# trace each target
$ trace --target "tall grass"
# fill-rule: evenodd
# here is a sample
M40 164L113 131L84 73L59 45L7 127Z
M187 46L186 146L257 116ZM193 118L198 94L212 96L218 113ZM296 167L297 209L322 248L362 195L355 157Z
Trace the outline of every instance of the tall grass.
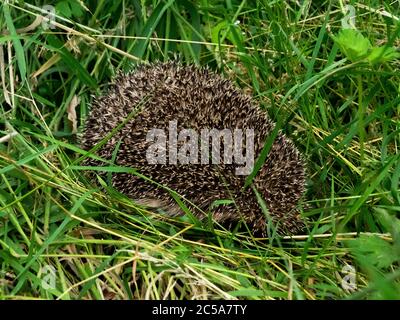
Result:
M348 15L346 4L352 5L356 12L355 27L372 45L399 48L399 3L377 1L244 1L134 0L96 1L58 0L53 2L56 12L55 28L46 29L39 17L45 1L2 1L0 5L0 69L1 73L0 104L0 299L367 299L400 299L400 219L400 158L398 148L400 141L400 86L399 61L395 58L373 64L365 60L353 61L333 38L342 30L342 19ZM305 155L307 166L307 192L302 203L302 215L308 220L306 233L292 238L257 239L248 233L226 230L219 226L193 222L187 218L171 219L147 211L111 188L101 189L85 180L78 160L88 155L77 145L77 130L83 123L93 96L101 93L119 70L126 71L141 61L167 60L177 56L182 62L208 66L236 82L244 91L252 95ZM50 272L55 274L55 286L45 286ZM345 286L353 282L357 287Z

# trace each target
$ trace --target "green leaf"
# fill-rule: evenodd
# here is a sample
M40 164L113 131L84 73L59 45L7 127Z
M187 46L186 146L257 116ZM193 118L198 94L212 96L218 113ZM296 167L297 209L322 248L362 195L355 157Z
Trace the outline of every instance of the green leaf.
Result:
M6 21L6 24L11 36L13 36L12 40L15 50L16 57L20 74L22 80L23 82L26 77L26 66L25 55L23 47L20 40L18 39L15 27L13 23L9 9L9 5L8 4L4 4L3 9L4 16Z
M72 14L70 6L68 2L69 1L60 1L62 2L58 2L55 7L58 14L59 14L67 18L71 18Z
M360 207L364 204L366 200L370 195L377 187L385 177L387 177L389 171L395 162L396 163L400 160L400 155L396 156L392 156L387 162L381 169L377 171L375 176L371 178L364 190L358 199L354 203L351 207L348 213L342 221L341 224L343 226L347 224L353 216L357 214Z
M232 291L228 292L231 296L240 297L263 297L268 296L276 298L287 298L287 292L282 291L270 290L261 290L249 287L250 288L246 288Z
M267 138L265 142L262 150L256 162L252 171L246 178L243 189L245 189L249 186L250 186L253 180L257 174L264 164L275 140L278 135L281 125L279 119L273 130Z
M65 47L63 43L54 35L48 35L47 39L49 44L57 50L61 57L63 61L73 73L75 73L78 78L84 83L89 86L93 88L97 88L97 82L83 66L79 62Z
M227 30L227 33L226 38L233 44L238 46L238 42L242 43L243 41L243 36L241 35L240 28L237 26L232 24L231 22L225 20L223 21L222 21L212 28L211 33L211 38L213 43L218 44L220 41L221 31L223 30ZM238 38L235 38L234 31L236 31L236 37Z
M361 235L360 238L355 240L350 246L353 247L354 253L358 260L363 260L364 262L368 262L368 264L374 265L379 268L383 268L388 267L394 262L398 260L398 258L394 251L393 246L384 240L376 236L365 236Z
M234 204L234 201L229 199L220 199L222 200L217 200L213 201L211 205L210 204L210 209L213 209L219 206L223 205L227 205Z
M169 0L167 3L161 2L159 4L154 10L144 26L140 34L141 37L147 37L143 40L138 40L135 44L131 52L135 56L141 59L145 53L147 45L151 36L155 30L161 18L165 12L174 2L173 0Z
M367 57L367 59L371 64L375 64L387 62L396 59L400 57L400 53L396 51L393 47L382 46L380 47L373 47L370 53Z
M228 22L224 20L225 21L222 21L212 28L211 33L212 44L213 43L218 44L219 34L221 30L227 28L228 26Z
M254 289L250 288L245 288L247 289L241 289L233 291L228 292L228 294L229 294L236 297L253 297L264 296L265 294L263 290Z
M69 4L71 8L72 15L76 17L80 17L82 16L84 12L81 5L79 1L71 0L69 0Z
M71 18L72 16L76 17L80 17L82 16L84 12L82 6L79 1L73 0L64 0L59 2L58 2L55 7L57 12L63 16L67 18Z
M334 41L338 44L339 47L342 52L350 61L355 62L365 58L369 53L372 47L370 41L361 34L358 30L352 29L342 29L337 36L333 36Z

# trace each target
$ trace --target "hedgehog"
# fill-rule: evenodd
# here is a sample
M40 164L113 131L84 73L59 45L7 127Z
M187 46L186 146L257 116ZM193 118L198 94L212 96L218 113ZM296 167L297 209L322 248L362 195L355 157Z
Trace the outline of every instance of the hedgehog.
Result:
M212 137L205 137L196 148L200 133L191 140L191 156L199 154L199 157L192 157L192 162L177 161L173 148L188 146L188 137L172 142L168 134L172 124L178 133L185 131L198 133L213 129L215 133L238 132L242 134L235 145L235 155L242 156L252 148L256 159L262 150L266 141L275 128L275 124L251 96L245 94L229 80L216 73L209 68L183 64L176 61L150 63L141 63L128 73L119 73L104 95L94 98L80 136L81 147L85 150L95 150L96 155L108 160L113 160L116 165L133 168L149 179L130 173L113 173L111 181L114 188L140 204L172 216L184 215L187 207L200 221L211 216L214 221L230 227L244 221L253 234L265 236L272 224L279 235L292 235L304 230L305 225L299 214L298 203L305 191L305 168L302 156L292 141L279 131L262 166L252 180L252 187L243 188L249 172L238 174L244 163L230 162L228 144L222 144L231 137L223 135L220 141L207 150L200 148L212 142ZM88 156L82 164L92 166L105 166L104 162ZM155 139L149 139L149 132L163 133L167 133L158 137L163 143L155 144ZM223 162L213 158L213 151L225 152ZM152 155L162 155L154 161L154 157L149 157L149 150L156 145L158 150ZM180 159L187 160L188 148L179 151ZM186 207L178 204L171 190L178 194ZM243 135L247 132L252 133L252 144L248 142ZM200 153L205 150L205 157L201 158ZM260 195L265 206L260 206ZM102 140L100 147L92 149ZM246 140L246 145L239 144Z

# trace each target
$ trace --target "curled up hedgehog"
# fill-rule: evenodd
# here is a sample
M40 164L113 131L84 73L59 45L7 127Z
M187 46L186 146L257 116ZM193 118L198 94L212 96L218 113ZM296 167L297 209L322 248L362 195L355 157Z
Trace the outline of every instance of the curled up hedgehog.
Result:
M267 235L267 223L272 222L279 234L296 234L305 227L296 207L305 190L305 171L301 156L292 142L280 132L275 139L264 163L252 181L253 188L244 188L245 181L275 125L251 98L240 91L230 82L206 68L182 65L176 62L140 64L131 73L119 75L103 97L95 99L81 135L82 149L90 150L107 136L107 140L94 153L107 160L114 159L116 165L133 168L156 183L149 182L137 175L129 173L113 173L112 178L113 187L139 203L163 210L171 215L185 214L167 188L174 190L197 218L204 219L210 214L215 221L229 226L243 220L255 234ZM103 162L87 157L83 165L98 166L108 165ZM263 200L268 210L261 209L259 195Z

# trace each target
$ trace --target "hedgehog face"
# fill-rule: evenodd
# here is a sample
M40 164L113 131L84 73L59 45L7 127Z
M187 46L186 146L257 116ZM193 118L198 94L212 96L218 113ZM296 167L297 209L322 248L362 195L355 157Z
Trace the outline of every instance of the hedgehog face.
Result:
M267 138L274 128L274 124L249 96L243 94L230 82L206 69L201 69L194 66L183 66L173 62L141 65L132 73L119 76L106 95L99 98L93 104L82 135L81 142L83 148L89 150L121 123L146 99L146 102L135 117L131 119L96 152L100 156L110 160L119 140L121 141L115 160L118 165L136 168L142 174L180 194L194 205L188 205L199 218L204 218L206 212L211 211L216 221L231 224L243 219L256 232L265 233L266 219L251 188L242 191L246 175L250 173L256 157L261 151ZM278 225L278 230L283 233L295 233L304 225L297 217L296 206L305 189L304 166L299 153L291 141L279 133L264 164L253 181L254 185L264 199L271 219ZM183 214L167 191L134 175L122 173L113 175L113 184L115 188L142 204L163 208L172 215ZM208 137L212 147L205 154L203 145L207 138L202 139L205 129L215 133ZM221 199L232 199L234 203L211 208L212 204ZM215 135L232 144L212 144L212 139ZM98 161L88 158L85 165L102 165ZM219 154L223 161L214 161L214 154ZM171 125L177 133L171 140ZM243 135L235 142L235 135L238 131ZM238 140L247 142L240 146ZM248 138L250 131L253 139Z

